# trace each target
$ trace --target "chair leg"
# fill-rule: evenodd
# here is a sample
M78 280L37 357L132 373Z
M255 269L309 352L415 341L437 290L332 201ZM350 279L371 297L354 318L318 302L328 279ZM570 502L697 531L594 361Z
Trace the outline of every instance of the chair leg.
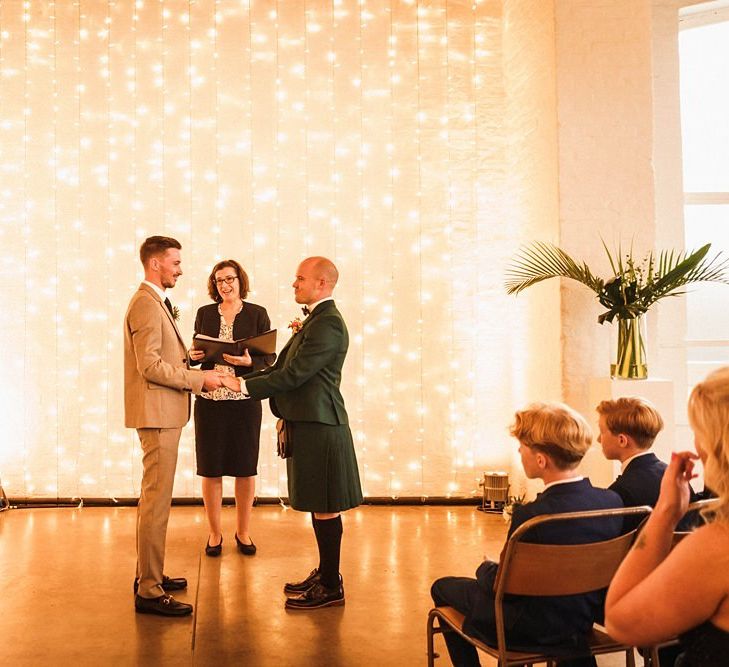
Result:
M635 661L634 650L631 646L626 652L626 666L629 667L635 667Z
M435 614L429 614L427 626L427 643L428 663L428 667L434 667L434 662L436 655L434 649L434 635L436 631L434 628Z

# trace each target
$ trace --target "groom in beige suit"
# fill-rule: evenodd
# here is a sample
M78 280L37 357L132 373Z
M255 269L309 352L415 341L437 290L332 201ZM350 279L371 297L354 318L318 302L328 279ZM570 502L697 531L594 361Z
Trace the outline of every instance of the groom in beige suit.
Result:
M146 239L140 248L140 258L144 268L145 279L131 300L125 318L124 354L125 426L137 429L143 452L143 472L137 519L137 575L134 583L136 612L169 616L183 616L192 613L192 605L176 601L168 591L186 589L187 579L166 577L163 573L166 536L181 430L190 418L190 394L213 390L223 384L220 375L214 371L191 370L188 363L187 348L175 322L172 306L164 291L174 287L181 273L180 242L170 237L153 236Z

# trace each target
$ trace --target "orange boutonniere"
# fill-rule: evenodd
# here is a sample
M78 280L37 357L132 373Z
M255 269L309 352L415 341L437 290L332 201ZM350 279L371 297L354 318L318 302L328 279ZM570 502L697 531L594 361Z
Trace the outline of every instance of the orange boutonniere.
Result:
M291 321L288 326L291 330L293 335L297 334L303 326L303 324L300 318L297 317Z

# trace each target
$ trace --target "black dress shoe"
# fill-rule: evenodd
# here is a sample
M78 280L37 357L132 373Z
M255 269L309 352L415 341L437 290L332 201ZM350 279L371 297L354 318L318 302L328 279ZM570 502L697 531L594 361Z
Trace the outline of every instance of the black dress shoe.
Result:
M298 595L307 591L316 583L320 581L320 576L318 568L314 568L308 576L307 578L299 582L293 582L285 583L284 588L284 593L288 595Z
M205 552L207 556L212 557L216 557L221 556L223 539L221 535L221 539L218 545L210 546L209 538L205 548Z
M189 604L180 602L176 600L170 595L165 594L159 597L150 599L141 597L138 594L135 598L135 611L138 613L145 613L166 616L183 616L191 614L193 610L193 606Z
M164 591L167 592L182 590L186 589L188 584L186 578L178 577L180 578L171 578L163 574L163 580L161 584ZM138 579L135 578L133 588L134 593L136 594L138 590Z
M257 549L255 545L251 540L251 544L245 544L240 541L236 532L235 538L237 545L238 551L243 554L250 556L255 555Z
M286 583L284 586L284 593L288 596L297 596L308 591L317 583L321 582L321 576L317 567L317 569L312 570L308 577L302 581L293 583ZM340 573L339 577L340 587L343 580Z
M330 589L324 586L321 582L316 582L308 591L297 597L288 597L284 606L288 609L298 609L305 610L323 608L322 607L343 605L345 601L343 586L341 583L337 588Z

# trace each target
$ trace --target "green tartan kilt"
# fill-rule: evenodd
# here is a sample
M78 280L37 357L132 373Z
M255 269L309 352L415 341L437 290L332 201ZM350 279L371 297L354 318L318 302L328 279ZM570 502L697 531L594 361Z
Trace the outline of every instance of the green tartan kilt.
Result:
M293 446L292 456L287 459L289 503L295 510L326 513L343 511L361 505L363 498L352 436L348 425L330 425L314 422L288 422Z

